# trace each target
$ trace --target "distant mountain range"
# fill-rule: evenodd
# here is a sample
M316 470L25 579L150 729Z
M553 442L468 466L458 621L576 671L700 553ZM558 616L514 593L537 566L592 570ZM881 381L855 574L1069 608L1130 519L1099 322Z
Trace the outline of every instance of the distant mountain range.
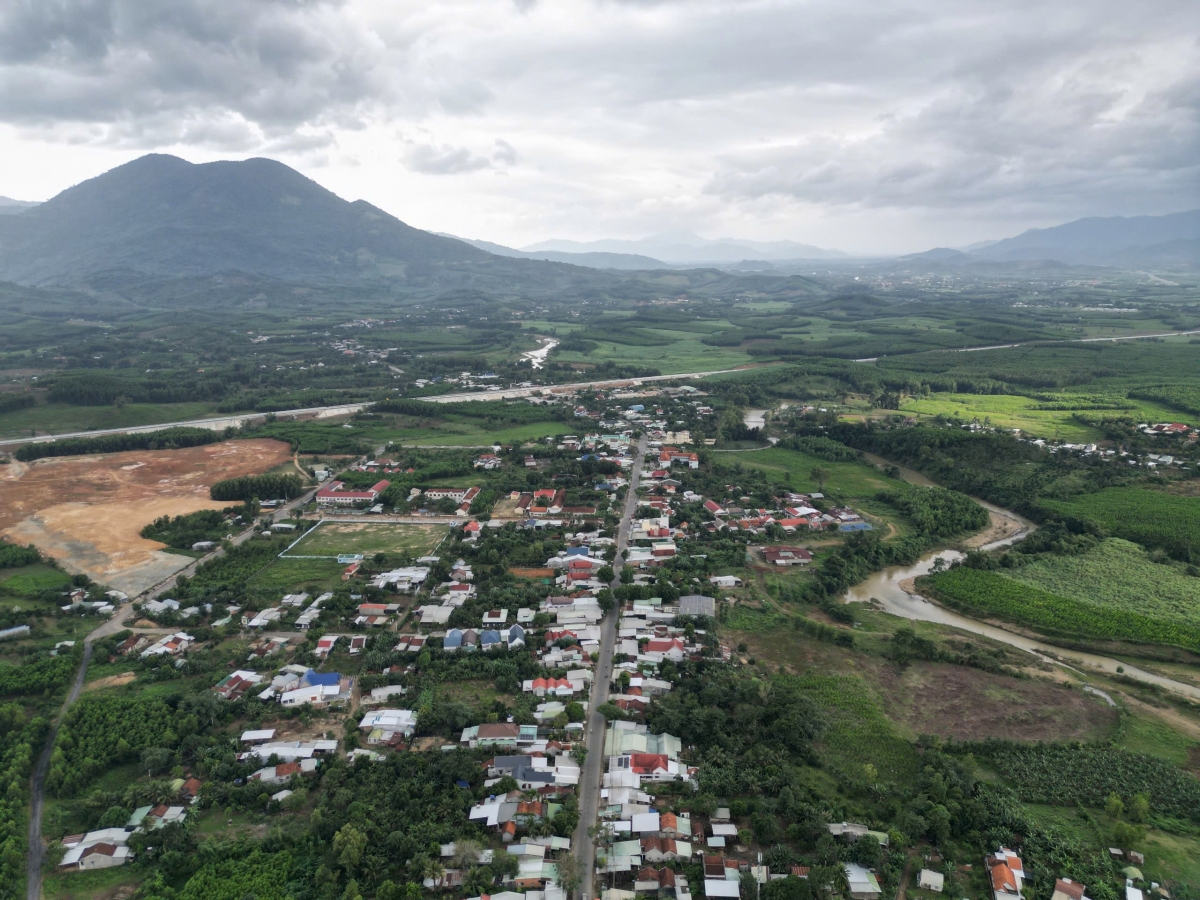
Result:
M31 207L38 206L37 202L15 200L7 197L0 196L0 215L10 215L20 213Z
M1125 267L1200 264L1200 209L1162 216L1086 218L1055 227L1031 230L973 251L970 255L975 258L1002 261L1052 260L1065 263Z
M419 230L363 200L348 202L283 164L267 159L193 164L173 156L152 154L125 164L37 204L0 198L0 280L29 285L72 285L105 277L178 279L237 272L289 281L318 279L330 282L375 281L431 294L457 290L509 293L525 290L594 289L627 279L610 270L644 271L651 281L655 270L717 268L746 277L772 277L807 268L801 260L821 261L824 268L863 264L837 251L789 241L707 240L689 232L665 233L637 240L546 241L519 249ZM1144 268L1200 268L1200 210L1163 216L1089 218L959 250L940 248L890 261L875 259L872 265L943 269L982 267L990 270L1038 265Z
M608 269L643 270L668 269L673 267L662 261L646 256L624 253L595 252L529 251L518 250L488 241L462 238L439 232L441 236L455 238L487 252L505 257L559 262L593 268Z
M629 254L651 258L675 265L715 265L739 263L745 260L774 261L801 259L832 259L845 258L848 254L791 241L760 242L728 238L709 240L689 232L669 232L634 240L602 240L587 242L564 240L548 240L521 248L525 253L560 252L577 254L584 253Z

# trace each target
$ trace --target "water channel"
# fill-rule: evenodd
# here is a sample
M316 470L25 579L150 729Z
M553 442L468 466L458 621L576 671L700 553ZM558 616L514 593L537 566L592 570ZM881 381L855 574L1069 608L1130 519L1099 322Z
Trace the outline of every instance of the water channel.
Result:
M914 565L889 567L850 588L844 596L844 602L872 603L890 614L912 620L938 623L983 636L1025 651L1053 663L1066 666L1067 661L1110 674L1119 674L1200 700L1200 687L1163 677L1118 660L1078 650L1061 648L954 612L931 601L915 592L910 580L930 573L939 559L948 564L964 557L958 550L938 550L924 554ZM1017 514L977 499L988 511L1018 524L1019 528L1004 537L983 545L980 549L991 550L1010 545L1029 535L1037 526ZM930 486L932 482L919 473L900 467L902 476L912 483ZM868 459L878 464L892 465L881 458L866 453Z

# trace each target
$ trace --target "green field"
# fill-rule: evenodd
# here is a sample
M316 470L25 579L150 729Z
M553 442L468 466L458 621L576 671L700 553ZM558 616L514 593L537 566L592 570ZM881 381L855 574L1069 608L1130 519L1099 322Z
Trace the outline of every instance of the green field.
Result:
M1027 585L1061 596L1100 607L1126 610L1164 619L1200 626L1200 578L1187 575L1180 566L1152 562L1140 546L1121 539L1107 539L1087 553L1080 555L1047 555L1028 565L1004 571L1006 576Z
M172 404L128 404L119 408L115 406L89 407L56 403L0 414L0 438L16 438L29 435L31 430L53 434L164 423L215 416L215 403L196 402Z
M1177 496L1158 491L1131 487L1118 487L1079 496L1069 501L1042 501L1045 507L1061 514L1092 521L1110 534L1154 548L1162 549L1176 558L1185 560L1200 559L1200 502L1197 498Z
M856 500L873 499L879 492L896 487L897 483L866 463L856 462L832 462L797 451L776 447L752 452L714 452L714 459L723 464L738 463L759 468L776 477L787 480L793 491L818 491L819 487L809 475L818 466L829 473L823 492L833 500Z
M277 601L282 594L303 590L313 593L330 590L341 584L341 574L345 567L337 563L336 559L276 559L246 582L247 592L257 598Z
M70 583L71 576L61 570L45 564L34 564L13 568L0 572L0 593L29 596L38 594L42 591L62 588Z
M1032 436L1074 442L1094 441L1102 437L1099 431L1074 419L1073 414L1090 405L1098 405L1082 395L1075 399L1065 394L1051 401L1013 394L977 394L935 393L925 397L911 397L902 402L901 411L915 415L957 417L965 421L988 419L993 426L1019 430ZM1136 418L1140 421L1178 421L1181 413L1163 404L1149 401L1127 400L1118 398L1111 401L1112 411L1090 410L1090 414L1098 416L1108 415ZM1048 408L1057 406L1078 408Z
M946 572L921 578L917 584L933 591L934 597L949 606L975 616L992 617L1032 626L1045 634L1175 646L1200 651L1200 624L1181 623L1134 611L1089 603L1061 596L1023 584L996 572L957 566Z
M369 556L379 552L403 554L418 557L431 553L445 537L449 530L448 526L437 524L425 524L345 523L325 522L308 533L288 553L288 557L321 556L336 556L340 554L359 553Z

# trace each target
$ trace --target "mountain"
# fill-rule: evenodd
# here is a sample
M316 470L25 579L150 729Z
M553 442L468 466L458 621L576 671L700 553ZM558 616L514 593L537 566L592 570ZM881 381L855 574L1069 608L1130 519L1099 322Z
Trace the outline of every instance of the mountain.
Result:
M15 215L23 212L27 209L39 205L37 202L16 200L6 197L0 196L0 215Z
M482 240L459 238L449 234L439 233L446 237L451 237L496 255L514 258L543 260L601 269L642 270L667 269L672 267L661 261L650 257L635 254L599 252L529 251L518 250L491 242Z
M766 261L808 259L829 259L845 257L844 253L790 241L760 242L735 239L708 240L689 232L670 232L635 240L617 240L613 239L585 242L555 239L544 241L520 249L526 252L540 252L551 251L573 253L598 252L647 256L676 265L706 265L733 264L749 259Z
M1017 236L996 242L970 252L973 258L999 261L1052 260L1070 264L1103 265L1126 267L1192 265L1200 265L1200 209L1163 216L1085 218L1051 228L1029 230Z
M463 265L485 267L500 259L468 244L413 228L365 201L348 202L281 163L266 159L193 164L173 156L155 154L140 158L73 187L15 216L0 217L0 279L25 284L70 284L105 271L127 271L146 276L184 277L234 271L286 279L403 276Z

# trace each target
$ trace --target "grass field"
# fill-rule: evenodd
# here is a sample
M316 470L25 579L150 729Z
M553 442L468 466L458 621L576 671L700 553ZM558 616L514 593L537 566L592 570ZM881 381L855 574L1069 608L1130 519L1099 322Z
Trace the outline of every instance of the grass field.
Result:
M442 541L449 530L445 525L431 524L427 525L370 523L340 523L326 522L311 531L289 551L289 556L334 556L347 553L361 553L368 556L378 552L405 554L415 557L427 555Z
M1078 556L1049 555L1023 567L1003 571L1006 576L1022 583L1065 597L1101 607L1130 610L1158 618L1180 621L1200 626L1200 578L1186 575L1181 566L1153 562L1139 545L1120 539L1108 539L1089 552Z
M1045 506L1059 513L1093 521L1111 534L1153 548L1160 548L1180 559L1200 558L1200 502L1193 498L1133 487L1118 487L1080 496L1068 501L1042 501Z
M144 425L208 417L214 414L216 403L197 402L176 404L128 404L120 408L114 406L94 407L75 406L64 404L47 404L0 415L0 438L16 438L29 435L32 429L40 433L59 433Z
M42 564L35 564L0 571L0 596L7 594L23 596L36 595L42 591L61 588L69 584L71 576L61 570Z
M1013 395L935 393L927 397L911 397L902 402L902 411L916 415L958 417L965 421L990 419L992 425L1009 429L1018 428L1032 436L1075 442L1093 441L1101 437L1100 432L1073 419L1074 410L1044 408L1050 406L1071 406L1072 397L1064 393L1060 403L1048 403L1032 397ZM1115 401L1128 408L1105 411L1090 411L1090 415L1106 415L1135 417L1140 421L1176 421L1182 413L1163 404L1139 400L1122 399ZM1087 399L1080 395L1077 402L1080 407L1086 405Z
M721 464L731 465L735 463L757 467L788 482L795 491L817 491L820 487L809 477L813 469L818 466L830 474L824 486L824 493L832 499L852 501L874 498L879 492L896 486L896 482L866 463L852 462L831 462L793 450L772 448L754 452L714 453L714 459Z
M299 590L317 593L332 589L341 584L341 573L345 567L338 564L336 559L276 559L245 582L249 593L261 599L278 600L281 595Z

